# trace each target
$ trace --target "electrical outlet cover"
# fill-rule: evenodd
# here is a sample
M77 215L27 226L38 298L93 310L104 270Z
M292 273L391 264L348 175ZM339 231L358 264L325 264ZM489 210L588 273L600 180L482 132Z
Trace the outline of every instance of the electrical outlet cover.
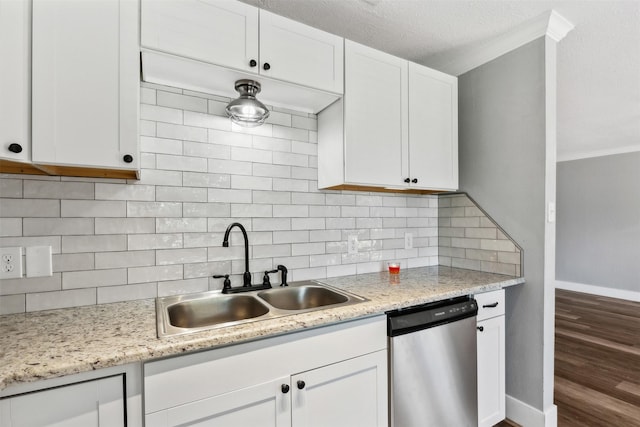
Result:
M51 246L39 246L35 247L26 247L26 277L37 277L52 276L52 263Z
M405 250L412 249L413 249L413 234L411 233L405 233Z
M10 247L8 248L0 248L0 279L18 278L22 277L22 247Z
M358 253L358 236L354 234L355 235L349 235L348 237L347 244L348 254L352 255Z

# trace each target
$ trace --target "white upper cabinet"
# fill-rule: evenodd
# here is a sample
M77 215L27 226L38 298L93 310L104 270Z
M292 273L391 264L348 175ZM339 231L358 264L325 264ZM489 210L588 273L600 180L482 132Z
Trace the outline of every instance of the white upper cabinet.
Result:
M337 93L343 93L343 38L334 35L260 9L260 74L278 79Z
M409 172L411 186L445 190L458 190L458 163L457 78L414 63L409 63Z
M257 70L258 58L258 8L234 0L143 0L141 19L141 44L145 47L203 61L247 71L253 69Z
M271 79L303 86L318 90L341 94L343 90L343 38L233 0L142 0L141 17L141 46L153 51L143 52L143 77L149 81L174 85L196 90L212 91L227 96L224 92L220 93L217 85L224 81L229 90L233 90L233 81L227 83L230 69L237 72L231 75L231 79L256 78L263 84L263 93L282 105L291 104L291 95L275 93L265 81ZM161 52L226 68L203 68L194 63L180 62L173 58L155 58L152 52ZM276 84L278 92L287 92L288 87ZM322 100L320 109L334 101L335 97L326 101ZM311 103L313 112L319 111L315 103ZM206 74L218 82L206 80ZM296 91L298 102L304 102Z
M407 61L350 41L346 41L346 73L347 92L344 99L345 177L346 182L367 185L387 185L391 183L402 185L403 173L406 169L407 131Z
M137 171L139 162L138 145L139 53L138 36L138 5L136 1L91 1L77 0L57 1L33 0L32 89L32 161L53 173L66 166L90 168L119 169L129 171ZM119 177L131 177L127 173Z
M318 115L318 188L343 189L358 189L385 188L426 192L456 190L458 183L457 126L457 79L453 77L356 43L345 40L345 93L342 100L333 104Z
M0 69L0 160L4 159L19 162L30 162L30 157L30 65L31 23L30 6L29 1L1 1L0 6L0 57L3 63Z

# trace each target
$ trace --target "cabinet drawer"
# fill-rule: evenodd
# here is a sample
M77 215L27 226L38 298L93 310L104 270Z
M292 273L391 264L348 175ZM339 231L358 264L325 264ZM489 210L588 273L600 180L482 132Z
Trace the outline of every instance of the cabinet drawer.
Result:
M497 316L504 315L505 311L505 301L504 290L499 290L475 295L474 296L478 304L478 311L477 322Z

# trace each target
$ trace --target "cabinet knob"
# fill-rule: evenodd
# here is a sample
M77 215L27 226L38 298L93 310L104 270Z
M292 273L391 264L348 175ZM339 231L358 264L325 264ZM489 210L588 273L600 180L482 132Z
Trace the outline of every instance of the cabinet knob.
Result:
M251 67L255 67L257 64L256 60L255 59L251 59L249 63L250 68Z
M283 394L287 394L289 392L290 388L291 387L287 384L282 384L281 386L281 390Z
M297 388L301 390L305 388L306 384L304 381L300 380L298 381L297 382Z
M419 181L417 180L419 179L415 178L411 180L412 183L416 183Z
M494 308L498 306L498 302L495 302L495 303L483 305L483 308Z
M408 178L404 179L405 184L406 183L409 183L410 182L410 178Z
M126 163L131 163L133 161L133 157L130 155L128 154L123 156L123 161Z
M265 62L263 65L263 69L267 71L270 70L271 67L270 64Z
M478 326L477 329L478 331L482 332L484 331L484 327L482 326Z
M22 152L22 147L20 144L16 143L11 143L8 147L8 149L9 151L17 154L18 153Z

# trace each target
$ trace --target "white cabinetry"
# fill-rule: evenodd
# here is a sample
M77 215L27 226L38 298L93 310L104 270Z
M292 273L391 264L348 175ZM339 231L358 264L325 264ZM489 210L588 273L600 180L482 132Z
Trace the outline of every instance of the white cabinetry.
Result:
M387 426L387 412L386 319L384 316L322 328L145 364L145 419L147 427L184 425L291 426Z
M414 63L409 63L409 148L408 152L409 162L409 176L411 185L416 187L449 190L458 190L458 105L457 78Z
M410 190L420 192L456 190L458 182L457 132L457 78L447 75L347 40L345 44L345 97L321 112L318 117L318 188L341 189L367 189L371 187Z
M505 406L506 402L505 387L505 342L504 289L475 295L479 309L477 320L478 334L477 344L478 360L478 427L490 427L505 419Z
M344 49L343 38L305 25L260 9L260 73L267 76L290 82L336 93L343 93L344 67L343 51Z
M344 181L348 183L383 186L392 183L403 183L403 173L407 174L408 125L407 106L407 61L350 41L346 41L346 59L345 76L347 84L347 92L344 98ZM319 144L325 143L320 139Z
M298 427L307 427L340 426L351 427L386 426L386 410L380 410L381 402L386 406L387 368L387 352L383 350L292 376L291 381L293 390L292 399L292 425Z
M246 77L262 82L261 100L276 105L305 108L315 113L336 99L343 91L343 38L236 1L222 0L142 0L141 32L143 78L147 81L235 97L234 81ZM290 84L304 86L319 91L303 92Z
M60 2L33 0L32 91L32 162L52 174L95 175L95 172L72 170L65 167L112 169L124 171L120 174L114 172L109 176L133 178L138 167L138 99L139 93L138 6L136 1L97 1L72 0Z
M141 25L141 44L145 47L203 61L247 71L251 70L250 61L258 61L258 8L236 1L205 0L201 1L193 0L176 1L142 0Z
M0 67L0 162L4 160L23 163L29 162L31 157L30 152L30 55L31 33L30 24L31 20L30 1L1 1L0 6L0 55L4 64ZM0 163L3 171L9 167L8 163Z
M4 427L38 427L42 426L59 427L125 426L125 404L123 374L111 377L16 396L0 400L0 424Z

